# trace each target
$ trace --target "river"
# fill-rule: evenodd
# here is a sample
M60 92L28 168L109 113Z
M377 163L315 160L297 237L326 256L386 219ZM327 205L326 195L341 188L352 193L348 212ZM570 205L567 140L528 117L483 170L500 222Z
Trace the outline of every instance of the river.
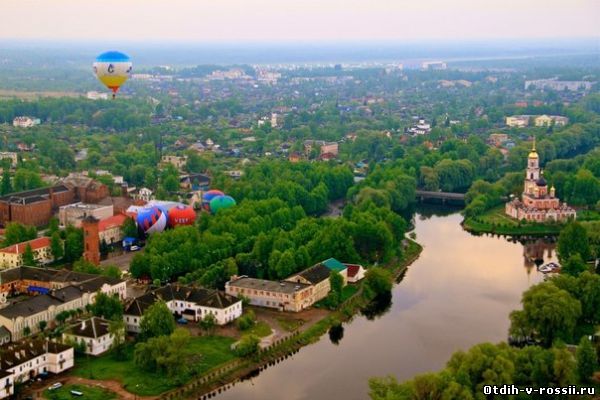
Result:
M542 274L538 273L532 260L544 258L544 262L555 261L554 244L542 240L526 245L501 237L475 236L463 231L460 225L462 218L457 210L438 213L423 209L415 215L416 240L425 247L420 258L410 266L401 282L394 287L390 307L382 314L371 319L361 315L344 325L343 336L335 345L329 335L324 335L317 343L307 346L291 357L261 372L257 377L237 383L217 398L222 399L266 400L335 399L368 399L368 377L392 375L403 381L417 374L442 369L454 351L465 350L479 342L497 342L506 340L510 311L519 307L522 292L532 285L543 280Z

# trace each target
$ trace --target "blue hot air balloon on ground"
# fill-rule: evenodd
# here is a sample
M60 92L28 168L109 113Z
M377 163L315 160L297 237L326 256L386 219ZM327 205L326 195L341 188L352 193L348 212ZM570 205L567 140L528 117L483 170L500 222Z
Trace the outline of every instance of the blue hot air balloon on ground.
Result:
M143 234L147 235L156 232L162 232L166 228L168 220L168 216L166 210L156 206L141 208L138 212L136 220L139 229Z

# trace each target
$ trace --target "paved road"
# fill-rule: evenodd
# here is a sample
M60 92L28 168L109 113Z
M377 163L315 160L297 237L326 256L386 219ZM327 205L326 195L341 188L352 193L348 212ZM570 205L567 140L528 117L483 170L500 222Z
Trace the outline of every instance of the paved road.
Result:
M123 252L121 255L115 256L102 261L101 260L101 265L115 265L119 267L123 271L128 270L131 261L134 255L139 252ZM142 251L144 250L139 250Z

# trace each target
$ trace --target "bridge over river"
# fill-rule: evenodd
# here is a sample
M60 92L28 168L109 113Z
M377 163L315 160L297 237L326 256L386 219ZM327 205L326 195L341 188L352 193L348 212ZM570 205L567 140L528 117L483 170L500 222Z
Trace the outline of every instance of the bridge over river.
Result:
M465 194L461 193L457 193L436 191L432 191L416 190L416 197L422 202L428 200L437 200L443 203L459 203L464 204L465 200Z

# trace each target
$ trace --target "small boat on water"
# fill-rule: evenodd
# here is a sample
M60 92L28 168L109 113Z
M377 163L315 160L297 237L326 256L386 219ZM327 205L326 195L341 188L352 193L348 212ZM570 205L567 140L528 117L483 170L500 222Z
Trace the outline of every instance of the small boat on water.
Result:
M560 265L554 262L551 262L544 265L538 267L538 271L547 274L545 273L550 273L555 272L560 269Z

